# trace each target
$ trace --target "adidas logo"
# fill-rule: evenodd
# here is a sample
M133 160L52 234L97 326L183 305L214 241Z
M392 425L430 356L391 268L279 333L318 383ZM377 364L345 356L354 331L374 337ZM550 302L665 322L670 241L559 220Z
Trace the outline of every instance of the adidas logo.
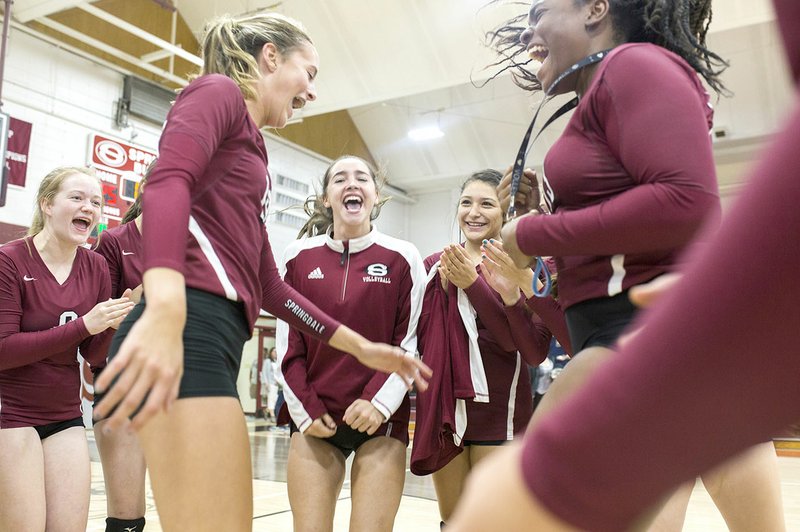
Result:
M308 279L324 279L324 275L319 267L318 267L308 274Z

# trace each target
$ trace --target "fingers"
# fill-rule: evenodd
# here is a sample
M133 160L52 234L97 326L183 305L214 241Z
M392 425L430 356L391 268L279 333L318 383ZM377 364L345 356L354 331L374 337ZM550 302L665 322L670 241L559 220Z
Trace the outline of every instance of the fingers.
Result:
M412 357L405 357L404 363L408 366L405 372L401 374L407 382L415 384L418 391L423 392L428 389L428 383L426 379L429 379L433 374L432 369L420 360Z
M360 415L360 410L359 405L362 400L357 398L347 409L343 417L343 421L348 425L351 426Z
M336 434L336 426L331 417L327 414L323 414L323 416L314 420L311 425L304 433L304 435L320 438L329 438ZM322 419L326 417L333 424L332 428L328 426L328 422Z
M123 342L116 356L109 362L100 375L98 379L94 384L96 390L100 393L104 393L110 386L119 373L127 366L131 356L131 350L127 344ZM94 412L102 411L108 397L107 395L96 407ZM109 410L114 405L110 405Z
M108 390L94 411L96 418L105 418L110 412L114 411L113 415L107 419L106 427L111 430L127 422L127 415L123 414L120 403L126 398L128 392L133 386L136 381L139 371L138 365L134 363L120 362L132 358L131 350L123 343L118 355L109 364L102 373L97 383L98 391ZM108 386L118 374L119 378L109 390ZM140 403L136 403L135 408Z
M139 380L129 395L135 397L141 396L145 401L144 405L132 419L132 428L137 431L148 421L163 410L166 411L168 406L172 404L178 395L181 375L170 372L160 372L155 368L147 372L153 374L145 381ZM152 388L148 382L153 382ZM174 385L177 381L178 386Z
M363 400L359 400L348 408L349 415L345 415L344 422L354 430L371 435L378 429L382 422L382 417L369 402Z
M467 253L466 249L459 245L450 246L454 259L453 263L454 261L457 265L462 267L467 266L471 267L472 265L471 259Z
M132 292L129 298L136 303L140 302L143 291L143 286L144 285L140 284L132 290Z
M323 424L328 428L334 431L335 432L337 426L333 419L329 414L325 413L320 419L321 419Z

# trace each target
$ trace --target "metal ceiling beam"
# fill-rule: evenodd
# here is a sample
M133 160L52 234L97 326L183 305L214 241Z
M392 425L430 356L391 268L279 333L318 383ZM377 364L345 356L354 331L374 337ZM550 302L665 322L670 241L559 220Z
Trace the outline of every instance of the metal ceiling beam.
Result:
M45 16L65 10L73 8L87 2L87 0L49 0L34 2L27 0L16 0L14 10L14 18L18 21L24 23Z
M189 52L134 25L107 12L87 3L74 6L133 35L153 44L194 64L201 67L203 66L203 62L201 58Z
M121 60L162 77L162 78L183 86L188 84L187 80L143 61L139 58L126 53L111 46L103 42L88 36L80 32L46 17L41 17L36 21L52 29L111 55Z

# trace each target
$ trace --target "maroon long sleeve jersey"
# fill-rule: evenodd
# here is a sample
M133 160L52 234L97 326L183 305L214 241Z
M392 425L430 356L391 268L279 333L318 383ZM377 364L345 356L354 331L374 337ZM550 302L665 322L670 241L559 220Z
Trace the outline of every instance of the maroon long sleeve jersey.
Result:
M800 416L800 359L797 355L796 331L800 320L800 284L794 281L800 268L800 186L796 177L800 162L800 92L796 92L794 108L772 146L765 152L718 233L704 249L694 250L683 268L683 280L653 309L639 318L644 329L614 356L577 395L546 417L525 442L522 465L525 482L540 501L556 515L579 528L603 531L626 530L640 513L660 499L672 487L769 438ZM800 4L794 0L775 0L776 13L795 83L800 75Z
M520 220L517 236L520 249L531 255L554 256L558 265L560 302L564 308L588 299L612 296L674 268L678 255L696 234L706 219L719 217L720 208L709 132L713 115L708 94L693 69L678 56L653 44L634 43L616 47L598 66L591 83L563 132L545 156L543 181L546 200L553 214L543 216L529 215Z
M180 93L168 115L159 144L159 160L143 193L143 271L160 266L183 273L187 287L203 290L244 304L247 322L252 326L262 308L320 338L329 339L339 324L281 281L270 246L265 225L271 185L266 148L260 131L248 113L242 93L234 81L223 75L212 74L198 77Z
M59 284L40 256L30 237L0 246L0 406L0 428L35 426L80 417L80 376L77 356L79 347L83 357L91 364L103 363L113 329L92 337L86 328L82 317L98 303L107 300L111 294L108 268L102 257L82 247L77 249L71 272L65 281Z
M326 234L293 242L286 250L283 273L286 282L343 323L372 341L400 346L412 357L417 351L417 327L424 291L425 273L419 253L412 244L383 234L374 229L368 235L347 241L335 240ZM299 429L304 432L314 420L328 412L339 425L347 408L357 399L369 400L387 421L409 422L408 386L398 374L390 375L367 368L355 359L280 321L277 332L277 349L286 400L292 418Z
M104 257L108 265L110 275L112 297L118 298L128 289L134 289L142 283L142 251L141 234L135 222L131 221L103 232L93 248L94 251Z
M131 221L103 232L92 249L105 259L109 270L111 286L111 297L118 298L128 289L133 289L142 284L142 253L141 234L135 222ZM106 360L97 360L92 366L92 371L96 372L106 366Z
M540 319L531 316L523 303L509 307L504 306L501 298L479 274L475 282L463 291L466 299L458 300L458 290L453 286L448 289L446 309L451 306L467 306L459 312L451 312L443 319L449 329L448 334L468 335L471 328L476 341L477 354L470 354L469 341L465 342L463 352L446 354L453 368L433 379L454 377L454 387L444 387L451 390L454 396L448 397L438 394L426 394L417 401L454 402L457 397L464 397L462 389L472 384L474 400L466 400L463 439L477 441L510 440L526 426L532 412L532 401L527 363L536 366L545 358L552 334ZM426 348L422 358L429 364L437 366L437 360L448 347L440 338L444 332L426 322L438 323L433 316L426 315L426 321L420 328ZM442 282L434 270L442 253L436 253L425 259L425 267L433 272L432 284L426 292L425 312L442 312L440 308L427 308ZM476 381L476 372L484 375Z

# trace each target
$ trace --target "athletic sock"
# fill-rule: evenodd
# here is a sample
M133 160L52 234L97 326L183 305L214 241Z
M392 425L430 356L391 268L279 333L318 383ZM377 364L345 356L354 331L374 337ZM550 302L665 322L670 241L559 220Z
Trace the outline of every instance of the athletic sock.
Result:
M140 532L144 530L145 524L145 518L143 517L137 519L127 520L108 517L106 520L106 532Z

